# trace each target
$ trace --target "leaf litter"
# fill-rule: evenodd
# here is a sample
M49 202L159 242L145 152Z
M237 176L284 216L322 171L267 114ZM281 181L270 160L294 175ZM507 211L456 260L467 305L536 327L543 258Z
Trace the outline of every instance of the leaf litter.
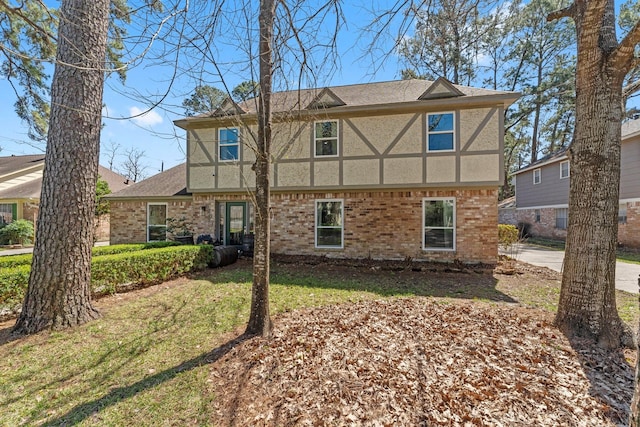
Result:
M579 341L569 342L552 324L552 314L543 310L484 302L415 297L378 300L293 311L277 316L273 337L269 340L256 337L242 342L213 364L208 384L214 396L213 424L243 426L530 426L605 426L626 425L633 386L633 370L621 352L610 353Z

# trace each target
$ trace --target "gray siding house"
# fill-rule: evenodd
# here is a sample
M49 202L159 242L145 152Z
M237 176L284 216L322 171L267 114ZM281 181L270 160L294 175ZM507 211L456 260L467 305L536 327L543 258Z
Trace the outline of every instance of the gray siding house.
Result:
M545 157L514 173L516 192L515 208L516 210L515 221L526 225L532 235L550 238L564 239L566 236L570 174L570 160L566 149ZM621 167L619 221L619 244L632 247L640 247L640 118L622 125Z

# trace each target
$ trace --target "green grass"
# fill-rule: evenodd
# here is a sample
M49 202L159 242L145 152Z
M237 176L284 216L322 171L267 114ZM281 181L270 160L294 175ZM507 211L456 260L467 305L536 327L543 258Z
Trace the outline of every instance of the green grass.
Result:
M209 426L212 396L207 386L211 360L217 357L225 344L237 338L243 329L249 314L251 287L251 267L245 263L225 269L211 270L192 279L185 279L171 286L162 284L148 290L145 296L134 299L125 296L120 304L112 306L101 319L71 330L45 333L12 341L8 339L8 328L0 331L0 426L61 425L134 425L141 426L186 425ZM290 265L273 265L270 298L273 315L300 308L402 296L423 295L441 298L445 302L460 298L482 300L498 305L501 301L518 302L554 310L553 302L558 297L553 283L543 290L529 289L524 281L502 284L486 274L456 275L368 270L364 267L347 274L336 275L321 268ZM630 311L634 308L637 316L637 297L623 295Z
M565 242L561 240L548 239L537 237L531 237L526 239L526 243L558 250L565 250ZM616 256L617 260L630 263L640 264L640 251L632 249L633 248L618 247Z

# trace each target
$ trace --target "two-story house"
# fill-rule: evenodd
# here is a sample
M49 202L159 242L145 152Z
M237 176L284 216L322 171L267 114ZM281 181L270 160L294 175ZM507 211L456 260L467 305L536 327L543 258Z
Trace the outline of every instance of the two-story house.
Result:
M516 193L516 216L517 222L525 225L531 235L550 238L565 239L568 222L568 207L570 172L570 161L567 150L562 150L545 157L514 173ZM621 244L632 247L640 247L640 119L622 123L621 165L618 239Z
M274 253L316 255L350 258L412 259L495 263L497 254L497 196L503 173L503 112L518 97L517 93L496 91L453 85L445 79L433 81L407 80L275 93L273 97L274 118L272 156L272 249ZM257 129L255 99L238 104L228 101L210 114L178 120L174 123L187 132L186 170L177 167L167 172L184 175L185 182L161 185L163 177L151 178L111 197L112 223L111 242L166 239L166 218L185 216L191 219L198 233L212 234L226 244L237 245L253 230L254 212L251 194L255 186L253 136ZM141 185L148 185L154 197L146 197Z

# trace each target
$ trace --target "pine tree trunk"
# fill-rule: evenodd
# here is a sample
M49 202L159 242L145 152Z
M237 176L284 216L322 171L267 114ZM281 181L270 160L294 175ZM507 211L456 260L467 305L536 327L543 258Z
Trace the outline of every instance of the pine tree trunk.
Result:
M21 313L14 328L15 333L33 333L46 329L59 329L74 326L96 318L98 314L91 304L90 282L96 183L97 179L107 32L110 0L64 0L61 6L56 65L52 85L52 105L33 260L28 288Z
M611 35L612 26L604 24L599 29L584 25L579 16L575 23L578 29L578 60L576 76L576 122L574 140L569 151L571 166L569 209L569 220L561 292L556 321L557 326L570 336L584 336L595 340L604 348L614 348L631 343L631 334L618 316L615 297L615 278L619 193L621 126L622 112L621 95L623 74L605 60L607 50L616 46L615 32ZM605 13L605 20L611 17Z
M271 126L271 95L272 89L273 55L272 49L275 7L274 0L261 0L260 5L260 14L259 21L260 31L259 54L260 90L258 110L258 128L257 151L255 168L256 176L256 213L252 297L250 316L246 332L248 334L258 334L268 338L271 334L272 326L269 309L270 249L270 163L272 131Z

